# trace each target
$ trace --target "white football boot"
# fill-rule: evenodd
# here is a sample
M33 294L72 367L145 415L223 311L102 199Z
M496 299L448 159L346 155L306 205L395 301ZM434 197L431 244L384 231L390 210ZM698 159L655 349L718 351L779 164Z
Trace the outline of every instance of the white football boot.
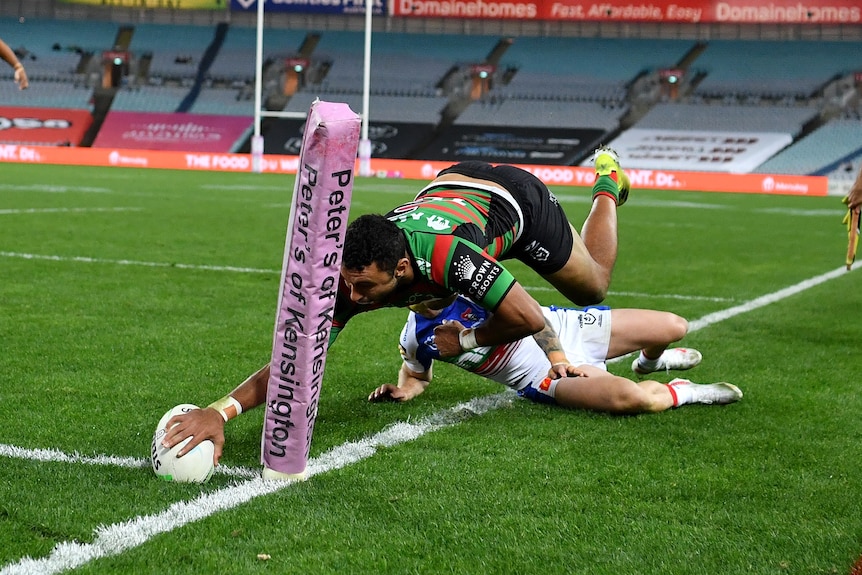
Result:
M672 348L664 351L660 357L655 367L651 369L640 364L640 353L632 364L632 369L636 374L643 375L659 371L682 370L688 370L698 365L702 360L702 355L699 351L689 348Z
M671 381L668 385L676 389L683 385L691 391L691 399L688 403L712 404L723 405L733 403L739 401L743 396L742 391L735 385L725 382L721 382L709 384L697 384L685 379L678 378Z

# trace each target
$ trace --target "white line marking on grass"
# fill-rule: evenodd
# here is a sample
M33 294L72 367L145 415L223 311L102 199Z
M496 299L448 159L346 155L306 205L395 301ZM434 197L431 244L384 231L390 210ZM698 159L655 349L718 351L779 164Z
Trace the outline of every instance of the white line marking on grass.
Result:
M689 322L689 333L706 327L741 314L746 313L800 293L806 290L848 273L847 267L843 266L832 271L808 279L773 293L762 296L728 309L712 313L695 320Z
M68 186L49 184L34 184L24 185L0 184L0 191L40 192L51 193L64 193L73 192L96 193L111 193L113 190L105 188L82 186Z
M227 266L219 266L158 262L150 262L130 260L118 260L95 258L79 256L67 256L46 255L0 251L0 257L18 258L22 259L54 261L122 265L137 266L157 268L173 268L193 270L238 272L245 273L280 274L278 270Z
M92 465L108 465L126 468L149 468L151 464L150 460L140 458L119 456L101 455L86 456L76 453L68 454L55 449L31 449L5 444L0 444L0 456L31 461L73 463ZM220 465L215 468L214 474L245 478L260 476L260 471L243 467L233 467Z
M49 556L41 559L25 557L15 563L6 564L0 571L0 575L49 575L76 568L94 560L117 555L143 544L155 535L168 532L221 511L233 508L254 499L292 486L297 482L268 481L258 478L204 494L192 500L174 503L161 513L137 517L126 522L96 528L94 541L90 543L63 542L56 545ZM307 470L308 477L342 468L372 456L379 447L389 447L411 441L427 433L458 424L467 419L510 404L516 396L514 392L508 391L502 393L474 399L417 421L396 423L369 437L340 445L310 461Z
M634 292L625 292L609 291L608 296L627 296L647 298L680 299L678 300L694 300L720 302L731 302L735 300L732 298L706 296L699 296L679 294L657 294ZM552 291L557 292L556 288L549 286L525 286L526 291Z
M807 209L809 210L786 208L761 208L752 211L768 214L796 216L809 217L843 217L843 214L847 212L847 210L835 209Z
M17 209L0 209L0 215L36 214L53 213L76 213L99 212L115 212L138 211L142 211L142 208L132 207L115 207L111 208L39 208Z

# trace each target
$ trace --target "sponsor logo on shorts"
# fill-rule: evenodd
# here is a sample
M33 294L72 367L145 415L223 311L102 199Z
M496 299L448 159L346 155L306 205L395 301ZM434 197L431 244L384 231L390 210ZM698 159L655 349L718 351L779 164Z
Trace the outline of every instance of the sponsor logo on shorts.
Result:
M524 250L528 257L529 257L535 261L543 262L548 260L550 254L548 250L540 245L539 242L534 240L528 244Z
M580 327L596 325L601 326L602 324L602 316L594 313L590 311L584 311L579 314L579 323Z

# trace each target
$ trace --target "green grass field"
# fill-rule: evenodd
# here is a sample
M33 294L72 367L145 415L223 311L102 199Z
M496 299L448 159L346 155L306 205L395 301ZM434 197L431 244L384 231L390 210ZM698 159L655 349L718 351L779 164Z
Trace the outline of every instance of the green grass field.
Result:
M177 403L207 404L230 390L269 358L293 178L285 176L5 165L0 186L0 449L0 573L242 574L275 573L722 574L846 574L862 552L862 441L860 375L862 287L860 271L842 272L846 242L838 198L635 191L620 212L620 253L607 305L671 310L689 318L697 328L683 342L704 352L704 362L685 376L700 382L730 380L746 393L741 403L723 407L689 406L655 415L624 417L572 412L500 397L487 413L451 412L456 405L500 393L501 387L441 364L427 393L409 404L369 404L365 397L379 383L394 382L400 361L395 344L405 312L391 309L360 316L348 325L329 354L311 455L321 471L307 481L260 493L261 481L241 475L217 474L204 486L162 483L148 467L149 444L160 415ZM259 472L262 409L229 422L223 467ZM385 211L416 193L419 182L360 178L355 185L351 215ZM326 453L409 422L444 421L414 441L398 442L340 465L326 464ZM589 208L588 189L556 188L572 222L579 228ZM541 303L567 304L554 291L520 264L510 267ZM628 375L630 360L610 365L610 370Z

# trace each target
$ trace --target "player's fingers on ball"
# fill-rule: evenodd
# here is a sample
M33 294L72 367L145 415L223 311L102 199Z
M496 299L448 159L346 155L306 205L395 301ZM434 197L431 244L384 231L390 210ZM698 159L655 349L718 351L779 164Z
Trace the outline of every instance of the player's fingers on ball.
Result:
M189 442L178 452L177 456L178 458L183 456L190 451L200 443L201 443L201 440L198 440L195 436L191 436Z

